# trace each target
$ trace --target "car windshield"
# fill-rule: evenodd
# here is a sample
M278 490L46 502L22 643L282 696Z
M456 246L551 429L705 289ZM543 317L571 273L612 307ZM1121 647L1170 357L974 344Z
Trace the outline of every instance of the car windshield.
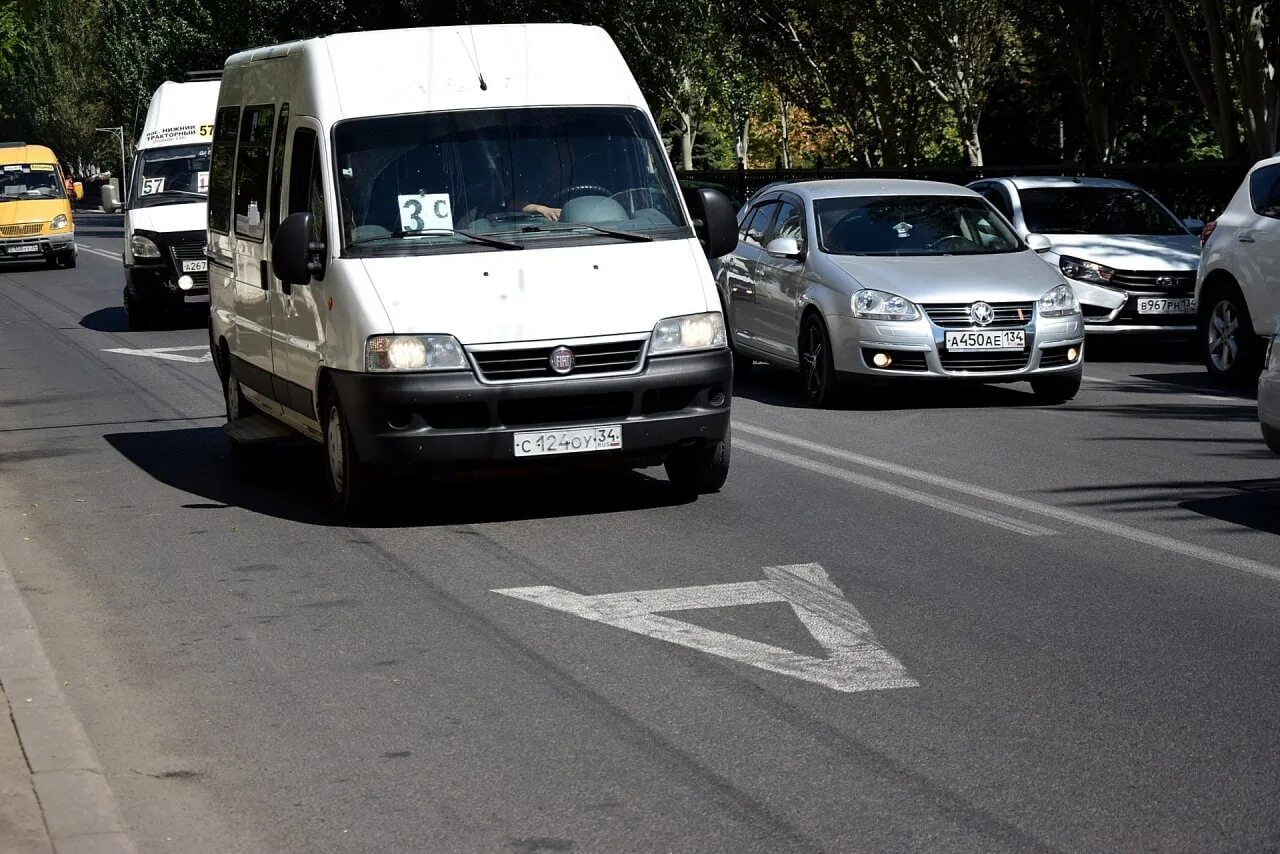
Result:
M829 254L902 256L984 254L1018 251L1024 247L987 202L978 197L928 196L855 197L819 199L814 202L822 249Z
M333 132L346 245L360 252L493 251L490 247L461 234L495 235L531 248L544 240L664 239L689 236L666 157L643 112L627 108L540 108L422 114L353 120L339 124Z
M210 145L206 143L146 149L139 152L133 185L133 205L148 206L199 201L207 198L210 166Z
M1019 191L1025 221L1030 232L1048 234L1146 235L1156 236L1188 234L1187 230L1146 192L1136 188L1121 188L1073 186L1069 187L1025 189Z
M24 199L42 199L65 198L66 191L53 164L11 164L0 167L0 201L10 201Z

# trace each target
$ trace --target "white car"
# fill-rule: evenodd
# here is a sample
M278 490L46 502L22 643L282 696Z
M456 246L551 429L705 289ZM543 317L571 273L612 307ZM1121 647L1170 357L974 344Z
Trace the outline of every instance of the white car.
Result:
M1038 233L1050 239L1050 249L1040 255L1071 281L1083 310L1087 333L1189 333L1195 330L1194 284L1201 245L1195 233L1203 225L1195 220L1181 220L1149 193L1132 184L1114 179L1058 177L989 178L969 184L1010 220L1021 238Z
M1258 407L1261 430L1266 444L1274 452L1280 455L1280 331L1270 340L1264 370L1260 378L1258 390Z
M1212 376L1224 379L1249 379L1256 375L1261 362L1265 337L1274 333L1280 320L1280 156L1256 163L1218 219L1205 227L1203 252L1197 278L1197 297L1200 306L1198 338L1206 366Z

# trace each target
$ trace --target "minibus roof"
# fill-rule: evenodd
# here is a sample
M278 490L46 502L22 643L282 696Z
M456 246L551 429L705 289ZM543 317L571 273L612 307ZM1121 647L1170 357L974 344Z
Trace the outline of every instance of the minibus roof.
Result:
M138 150L211 141L220 83L217 79L194 82L163 82L153 95L137 146Z
M42 145L30 145L20 142L14 143L0 143L0 164L6 165L36 163L43 164L55 164L59 162L51 149Z
M647 104L628 66L608 34L601 28L570 24L529 24L405 29L347 33L241 52L227 59L225 80L238 77L235 87L243 86L242 103L254 103L264 75L255 73L255 65L266 73L268 64L287 59L301 64L301 78L293 75L291 86L307 85L317 116L328 124L351 118L453 110L574 105L633 106L648 114Z

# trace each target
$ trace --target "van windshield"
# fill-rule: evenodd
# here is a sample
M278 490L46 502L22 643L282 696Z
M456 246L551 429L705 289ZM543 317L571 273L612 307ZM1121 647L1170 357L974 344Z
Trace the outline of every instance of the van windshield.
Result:
M55 165L34 163L35 164L12 164L0 166L0 202L28 199L58 199L67 197L65 187L59 179Z
M210 144L203 143L140 150L132 188L132 205L139 207L204 201L207 197L210 166Z
M335 151L346 246L355 253L492 251L494 244L468 239L467 235L500 235L504 242L531 249L541 242L682 238L689 236L665 154L642 111L616 108L534 108L423 114L346 121L335 127Z

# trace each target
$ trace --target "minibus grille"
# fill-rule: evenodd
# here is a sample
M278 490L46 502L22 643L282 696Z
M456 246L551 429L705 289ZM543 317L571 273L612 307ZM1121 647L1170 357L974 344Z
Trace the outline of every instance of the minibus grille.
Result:
M21 237L39 235L43 230L46 224L42 223L25 223L23 224L0 226L0 236L9 237Z
M576 377L581 375L627 373L638 370L647 339L637 340L527 347L499 350L472 351L472 355L483 379L490 382L503 382ZM551 354L562 345L573 353L573 367L567 374L552 371Z
M200 243L178 243L170 245L170 250L174 260L174 268L178 275L182 275L182 261L202 261L207 260L205 243ZM186 274L191 276L195 283L194 291L198 292L202 289L207 291L209 284L209 275L207 270L191 272Z

